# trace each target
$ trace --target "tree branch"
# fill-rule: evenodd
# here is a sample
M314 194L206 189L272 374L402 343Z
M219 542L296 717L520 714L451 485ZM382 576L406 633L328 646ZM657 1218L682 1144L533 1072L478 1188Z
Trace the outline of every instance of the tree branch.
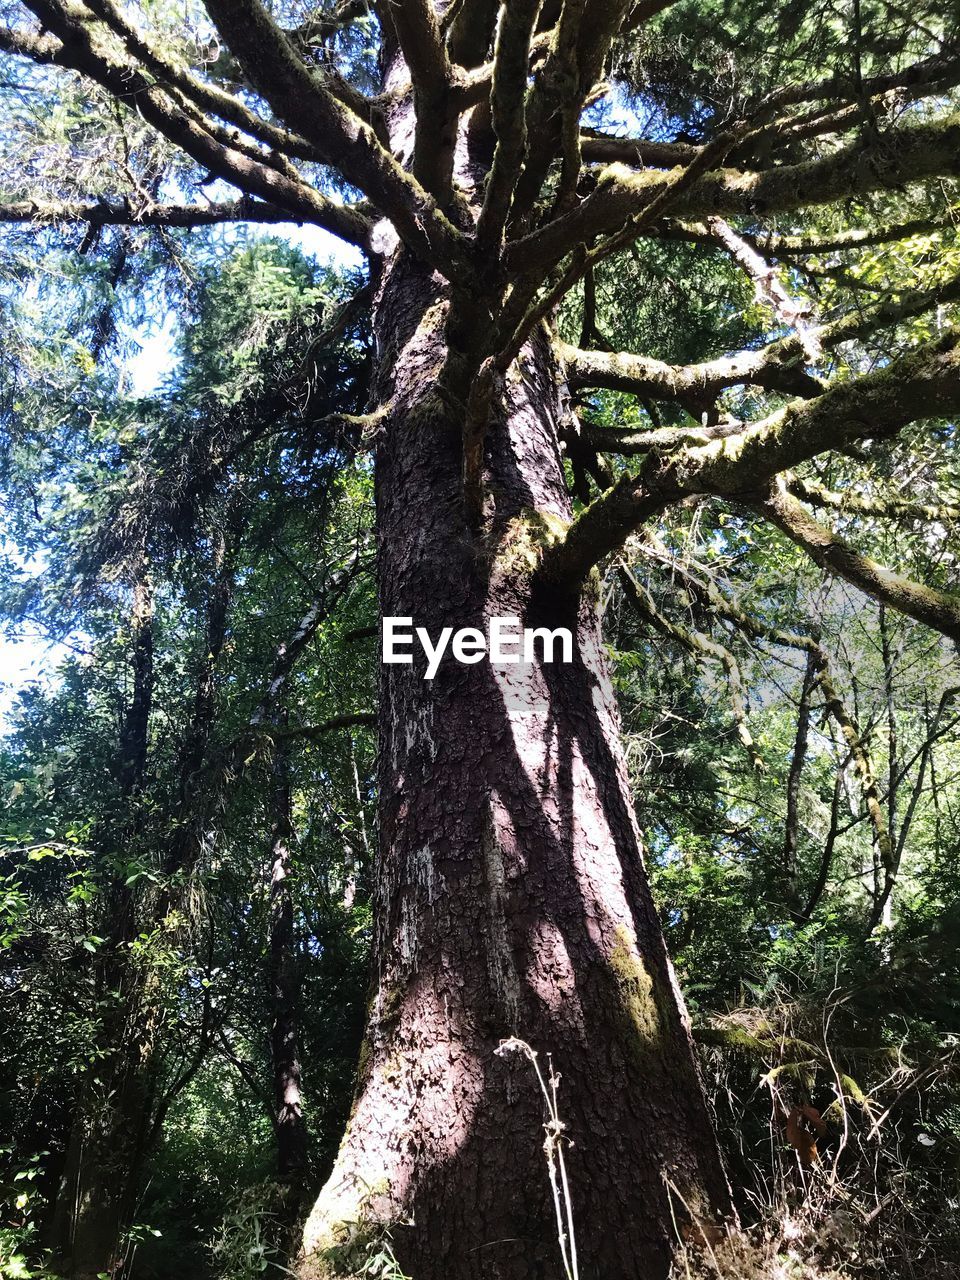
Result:
M957 228L957 223L949 213L935 216L918 218L899 224L876 228L853 227L830 235L819 236L814 234L792 235L772 231L760 232L738 229L739 236L763 255L775 258L802 258L864 248ZM715 243L705 222L666 220L649 230L648 234L666 239L708 244Z
M126 198L101 199L94 202L68 202L29 200L0 205L0 223L29 222L42 225L80 223L95 227L112 225L127 226L197 227L232 222L275 224L297 221L289 211L280 207L244 197L237 201L195 205L147 205L140 210Z
M365 193L393 223L401 239L420 257L450 278L470 278L466 240L437 207L433 198L380 143L373 130L332 94L321 75L303 63L284 33L259 0L206 0L206 6L224 39L239 60L250 82L284 121L295 122L327 162L337 168L347 181Z
M960 520L960 504L926 504L889 495L874 497L865 497L858 493L850 490L839 492L830 490L815 481L787 474L784 478L788 491L794 496L815 507L834 510L846 514L859 514L882 519L899 518L917 521L943 522Z
M564 120L578 121L585 100L600 73L612 40L629 7L629 0L563 0L554 34L529 96L527 118L532 142L514 196L513 221L519 225L527 218L536 203L557 149Z
M56 57L57 65L68 67L90 77L118 99L140 112L151 125L212 173L270 203L275 203L288 209L294 219L308 221L364 248L368 243L369 223L354 211L334 203L309 186L216 140L211 131L183 112L131 62L122 60L114 53L100 47L90 26L54 0L25 0L29 7L62 42Z
M722 168L700 176L684 190L672 207L681 215L757 216L827 203L876 190L898 187L913 180L960 175L960 114L946 119L890 129L875 143L865 146L858 140L821 158L758 172ZM507 249L507 267L516 271L554 264L576 245L590 242L594 237L622 230L639 211L648 207L672 181L672 175L657 172L635 173L617 163L600 171L594 191L578 206L543 228L517 240Z
M568 384L571 390L598 387L626 392L640 398L686 402L705 407L713 402L721 391L729 387L748 383L795 396L811 396L822 392L823 384L802 368L802 352L792 352L789 341L754 351L742 351L730 356L697 364L673 366L652 358L621 352L585 351L563 343L558 344L558 353L566 364Z
M639 583L625 566L620 566L619 577L625 594L637 614L662 633L675 641L696 657L711 659L720 663L724 670L730 694L731 706L740 741L754 769L761 772L766 768L749 728L742 676L736 659L730 651L702 632L683 628L660 613L648 591Z
M413 172L426 189L442 202L448 198L451 185L459 108L452 95L453 73L432 0L393 0L390 11L391 20L412 79L416 122L413 159Z
M122 40L130 55L164 83L180 91L198 108L242 129L251 136L282 153L314 160L319 159L316 148L297 134L276 126L264 120L237 97L203 81L159 52L150 39L140 34L117 7L113 0L85 0L89 8ZM350 105L365 118L370 117L369 109L364 114L364 100L355 101L362 96L354 94Z
M514 188L523 163L527 145L526 116L527 82L532 36L543 0L520 0L501 8L495 51L491 97L492 125L497 141L477 228L477 251L499 250L510 209Z
M960 643L960 597L922 585L895 573L855 550L814 519L791 493L781 479L770 486L769 494L761 500L744 503L770 521L806 552L821 567L843 578L871 597Z
M887 438L918 417L940 417L960 409L960 331L951 331L938 341L919 347L881 369L833 386L811 401L796 401L774 414L735 433L664 456L653 451L635 475L624 475L580 513L565 535L545 551L541 571L548 580L570 586L583 580L593 565L619 546L634 529L684 495L702 493L741 498L764 489L774 475L822 453L865 438Z
M927 290L915 290L865 309L853 311L838 320L800 335L779 339L758 350L745 350L712 361L676 367L631 353L582 350L560 342L558 352L566 363L570 389L595 386L627 392L640 398L690 400L695 404L710 402L725 388L746 383L794 395L809 396L823 392L823 384L802 369L810 344L828 349L923 313L945 303L960 300L960 275ZM621 433L619 446L611 441L610 448L616 452L642 452L653 443L648 433ZM685 441L692 433L687 430L681 430Z
M689 163L698 155L699 148L693 144L657 141L648 139L611 136L598 130L586 128L581 130L580 146L584 161L609 164L620 163L627 165L668 169Z
M377 722L376 712L366 712L344 713L313 725L294 726L281 730L272 730L269 735L275 740L280 739L317 740L333 731L354 727L375 727Z
M886 865L893 852L878 789L875 770L867 741L855 717L848 709L832 679L828 655L818 641L812 637L769 627L741 609L709 582L704 582L690 574L670 557L666 557L671 572L676 574L697 593L705 597L709 607L752 638L802 650L808 657L808 671L816 676L825 700L825 709L838 725L860 781L864 801L880 854Z

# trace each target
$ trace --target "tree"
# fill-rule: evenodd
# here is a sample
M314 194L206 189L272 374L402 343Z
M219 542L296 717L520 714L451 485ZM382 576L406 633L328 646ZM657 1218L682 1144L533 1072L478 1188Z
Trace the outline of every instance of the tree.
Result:
M64 690L32 705L21 726L6 839L21 876L36 862L26 943L9 956L25 1022L58 1017L64 1028L33 1062L59 1101L44 1174L61 1185L45 1235L56 1258L75 1270L120 1266L143 1183L141 1175L170 1110L215 1050L226 1053L245 1025L217 976L233 969L236 987L257 1003L236 975L250 965L251 943L230 919L251 896L251 831L257 831L257 773L291 741L366 723L366 712L278 731L270 712L276 698L297 682L294 668L336 604L342 606L363 575L364 507L351 490L351 468L331 466L328 444L317 459L303 433L296 453L279 452L271 441L247 447L251 471L226 462L236 443L280 428L292 397L301 426L305 401L302 341L314 310L336 309L336 284L287 248L269 243L248 251L198 285L197 320L184 339L184 364L167 418L156 403L118 399L105 370L99 387L78 398L69 361L65 389L47 380L37 402L24 387L13 427L18 445L7 454L8 490L33 492L32 535L51 557L46 572L7 577L20 616L79 631L82 660L67 665ZM271 934L275 973L264 960L254 985L271 988L278 1023L291 1017L294 934L290 888L278 875ZM324 405L352 404L351 360L328 353L310 365L310 379L338 381ZM310 573L289 556L283 572L301 571L295 586L271 573L277 520ZM65 419L64 449L32 449L31 435ZM251 359L257 343L273 341L265 384ZM264 843L283 815L267 787ZM301 484L308 484L314 505L292 517ZM289 850L274 839L274 861L290 873ZM18 1147L36 1151L29 1125L18 1125ZM298 340L286 358L275 338L289 332ZM51 821L66 839L44 848ZM16 1081L36 1045L7 1072ZM284 1117L268 1108L282 1146ZM70 499L90 486L93 504ZM58 761L41 762L52 740ZM46 784L30 785L35 770L46 776ZM31 980L32 960L44 976Z
M76 75L97 88L92 106L137 132L146 162L127 152L121 184L101 165L84 194L70 177L27 166L7 183L6 222L61 226L190 228L230 222L313 224L362 249L369 263L376 358L366 415L332 414L326 429L375 457L380 610L438 632L504 616L577 633L573 665L507 669L446 663L429 683L417 665L384 667L379 698L380 766L373 993L354 1108L335 1168L306 1225L301 1274L323 1275L359 1241L389 1232L400 1263L416 1276L548 1276L556 1271L554 1209L542 1159L542 1097L527 1059L497 1049L518 1038L551 1057L558 1074L583 1270L608 1277L667 1274L675 1223L718 1224L732 1209L682 1005L648 887L599 627L597 566L698 499L761 518L824 569L952 641L960 638L960 604L945 584L921 585L858 550L857 519L940 521L946 504L825 489L813 463L918 438L912 424L948 420L960 405L960 349L955 329L909 324L957 300L957 275L861 301L860 281L828 255L950 232L950 180L958 175L960 124L949 108L960 71L955 14L924 10L885 27L893 7L857 4L842 24L817 4L794 4L771 16L752 5L694 7L620 0L433 3L267 9L257 0L208 0L199 45L176 14L143 15L107 0L30 0L11 9L0 43L13 60L36 63L45 93L72 92ZM751 285L770 340L674 363L613 346L598 305L610 263L679 248L725 258ZM786 640L803 648L857 768L876 831L879 920L898 869L859 726L831 685L814 631ZM822 324L801 299L792 266L810 261L839 290L840 314ZM614 426L589 409L597 389L625 394L645 409ZM896 355L872 367L846 354L882 331L898 334ZM629 136L603 128L608 74L629 106ZM919 208L907 219L886 194L908 187ZM658 612L625 575L625 592L650 619ZM220 200L189 198L215 181L233 189ZM95 1250L72 1264L78 1276L102 1267ZM843 512L844 537L812 511ZM722 398L748 386L736 418ZM841 225L852 201L865 226ZM730 606L737 626L763 628Z

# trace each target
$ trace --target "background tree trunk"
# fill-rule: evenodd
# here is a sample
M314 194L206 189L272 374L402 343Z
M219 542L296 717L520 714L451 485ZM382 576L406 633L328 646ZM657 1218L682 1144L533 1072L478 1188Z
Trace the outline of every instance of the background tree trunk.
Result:
M290 886L290 848L294 837L287 743L280 739L276 746L272 784L274 827L270 858L270 997L272 1014L271 1041L278 1177L290 1190L289 1209L294 1215L302 1193L307 1161L307 1136L302 1109L299 1039L299 982L297 968L294 909Z
M48 1241L58 1268L72 1280L94 1280L99 1275L116 1272L121 1234L133 1209L149 1120L149 1037L138 1043L140 1031L145 1030L127 950L134 935L135 894L123 878L116 878L107 888L102 951L93 961L96 998L93 1012L100 1020L99 1038L103 1056L88 1067L75 1104L59 1187L48 1225ZM153 592L146 553L142 548L133 581L130 621L132 693L121 727L115 773L118 785L118 821L115 829L100 832L105 847L122 850L136 832L139 816L135 807L146 767L153 696Z
M137 890L121 874L108 885L102 927L105 938L95 962L100 1058L92 1062L81 1087L65 1155L64 1168L49 1225L49 1242L61 1270L72 1280L118 1274L123 1264L124 1241L138 1202L143 1164L174 1094L157 1100L158 1046L167 1012L157 1000L156 975L150 966L132 958L130 945L144 922ZM204 840L195 793L215 716L215 671L226 637L232 582L227 533L238 533L237 504L231 503L223 527L213 528L210 587L206 615L206 655L198 673L193 712L180 756L179 812L161 869L171 876L194 866ZM115 830L102 832L102 844L119 852L133 847L142 816L137 807L147 765L153 698L154 600L145 548L136 566L130 623L132 694L121 729L116 768L119 819ZM149 902L149 923L161 928L175 900L169 884L164 884L155 900Z
M471 533L464 519L459 415L430 389L442 351L442 308L435 283L402 256L389 268L375 307L382 397L397 397L377 454L380 594L383 614L409 616L435 636L443 626L486 628L490 616L517 616L525 626L569 627L577 638L573 665L462 665L447 657L433 682L423 680L424 660L381 668L380 821L373 993L356 1102L336 1166L307 1223L302 1276L335 1275L372 1236L388 1229L401 1267L418 1280L532 1280L560 1275L560 1255L543 1147L544 1106L532 1068L521 1054L496 1054L502 1039L519 1036L561 1073L560 1110L567 1127L572 1200L583 1275L612 1280L666 1276L676 1217L724 1215L729 1200L679 996L648 887L618 737L614 701L602 653L596 600L557 594L537 584L539 551L571 516L557 441L563 389L544 333L526 349L506 391L506 409L489 427L484 534Z

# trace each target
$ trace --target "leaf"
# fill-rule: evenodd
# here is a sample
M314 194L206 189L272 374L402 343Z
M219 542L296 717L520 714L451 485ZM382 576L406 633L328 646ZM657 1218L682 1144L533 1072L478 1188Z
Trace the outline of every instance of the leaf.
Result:
M808 1167L819 1161L819 1154L817 1148L817 1140L823 1137L826 1131L826 1125L819 1111L811 1105L792 1107L787 1117L786 1128L787 1140L797 1153L800 1163Z

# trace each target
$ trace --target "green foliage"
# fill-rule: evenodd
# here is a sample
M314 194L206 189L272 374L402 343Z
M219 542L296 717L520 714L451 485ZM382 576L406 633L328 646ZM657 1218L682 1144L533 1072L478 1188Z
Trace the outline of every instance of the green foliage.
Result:
M72 1108L91 1090L108 1105L117 1020L144 1019L153 1104L146 1123L163 1125L163 1142L152 1154L146 1195L124 1249L135 1266L235 1277L276 1271L289 1228L282 1203L258 1207L255 1191L272 1174L268 884L263 877L275 818L271 799L278 710L255 732L250 729L278 655L319 598L326 610L307 652L283 684L283 726L292 733L293 844L289 879L295 899L295 959L305 997L301 1037L318 1064L304 1085L315 1177L331 1160L349 1103L362 1019L367 945L372 747L363 729L327 741L296 737L299 728L372 703L370 646L350 636L374 617L366 540L371 508L369 468L314 426L328 412L355 409L367 349L363 315L305 365L304 354L350 285L269 239L196 264L178 366L167 385L147 400L133 401L101 367L56 364L61 332L37 333L39 368L66 370L40 397L29 369L5 455L12 493L32 494L31 562L11 563L3 584L10 620L66 639L56 678L22 692L2 762L4 868L0 891L0 947L7 994L1 1008L0 1099L12 1170L31 1169L30 1215L16 1195L4 1208L4 1266L38 1276L43 1257L35 1224L52 1201L68 1149ZM142 766L134 786L117 746L129 729L141 623L132 610L149 566L151 670Z
M133 1277L284 1275L303 1194L329 1172L351 1103L364 1012L375 843L374 745L365 727L324 737L309 728L374 706L373 466L352 416L366 410L372 348L365 303L336 318L364 282L361 274L322 268L284 239L237 231L183 232L132 227L4 229L0 235L0 612L8 631L57 644L51 677L21 690L0 755L0 1128L0 1277L45 1277L45 1235L77 1131L90 1140L116 1111L130 1057L144 1086L141 1192L123 1261ZM633 791L669 947L701 1042L705 1072L742 1214L766 1232L768 1275L808 1274L769 1217L805 1187L782 1123L792 1105L816 1105L827 1123L822 1182L866 1221L850 1234L829 1195L812 1250L830 1269L843 1256L863 1276L945 1274L960 1252L956 1207L960 1124L956 1039L960 1004L960 818L953 799L960 763L955 654L918 626L893 617L821 571L745 506L705 496L678 506L623 552L670 631L632 612L612 565L600 591ZM895 70L958 36L957 4L677 2L616 44L598 123L623 106L647 138L699 145L778 87L834 75L854 80ZM586 291L569 294L558 318L563 337L681 365L758 347L793 330L733 258L667 211L634 244L597 265L593 331L585 333ZM960 270L957 182L945 181L776 217L739 219L803 314L823 322L951 280ZM156 135L139 115L88 83L17 63L19 79L0 84L1 201L116 198L118 174L141 207L198 191L221 198L214 177ZM308 1157L296 1180L275 1180L269 860L278 829L277 778L284 771L290 792L289 889ZM899 435L805 465L804 477L837 492L956 503L960 488L953 423L919 421ZM931 587L954 591L960 567L955 523L856 519L841 509L834 525L853 547ZM763 416L782 404L780 395L738 386L711 400L648 401L612 391L581 392L576 410L592 427L692 427ZM807 751L796 770L806 654L782 633L814 637L874 771L897 863L887 899L863 778L821 682L808 691ZM210 43L200 6L153 0L145 8L164 52L232 91L240 74L228 49ZM891 359L958 318L953 303L829 350L817 371L845 380ZM752 169L816 158L924 105L891 97L850 128L732 156ZM310 50L364 91L378 92L379 30L369 14ZM925 217L944 225L874 246L774 255L767 236L818 238ZM355 1238L333 1261L354 1275L403 1280L388 1234ZM128 363L139 342L163 327L176 356L157 388L134 395ZM324 615L272 696L271 676L318 600ZM337 176L308 161L302 169L323 188L351 196ZM730 664L677 639L678 630L725 648ZM637 458L610 458L611 476L637 469Z

